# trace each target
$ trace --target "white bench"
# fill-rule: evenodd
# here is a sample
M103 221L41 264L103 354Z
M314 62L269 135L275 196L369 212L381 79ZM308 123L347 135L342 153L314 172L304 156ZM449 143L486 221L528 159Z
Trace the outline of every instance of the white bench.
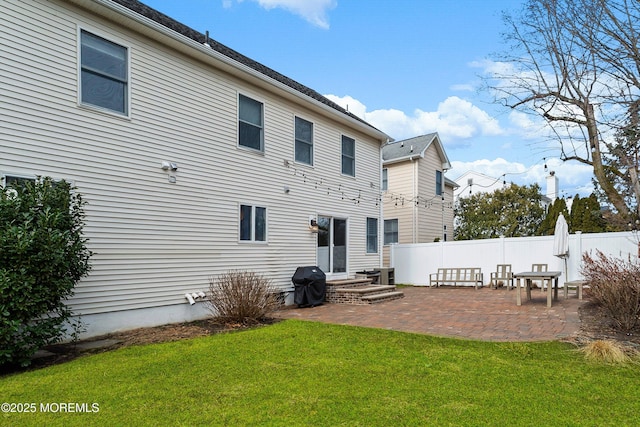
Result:
M453 284L454 286L460 283L473 283L475 288L476 289L483 286L483 275L480 268L439 268L437 273L430 274L430 287L435 286L437 287L443 284Z

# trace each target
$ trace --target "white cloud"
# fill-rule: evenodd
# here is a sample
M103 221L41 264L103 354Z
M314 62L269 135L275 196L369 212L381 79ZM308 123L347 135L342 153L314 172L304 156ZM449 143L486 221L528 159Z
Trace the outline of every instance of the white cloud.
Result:
M337 104L343 108L347 109L348 111L357 116L364 119L367 114L366 110L366 106L358 100L355 99L350 96L339 97L334 95L326 95L324 96Z
M454 96L448 98L439 104L436 111L428 112L417 109L411 114L395 109L382 109L368 112L366 105L350 96L324 95L397 140L416 136L431 132L438 132L446 148L477 145L476 141L497 140L501 138L529 139L543 145L545 140L550 144L544 124L530 115L515 111L508 115L509 129L502 129L497 120L470 102ZM574 162L563 162L559 159L535 155L525 160L535 162L534 165L505 160L502 156L491 160L486 158L465 162L452 160L452 169L446 173L448 177L454 179L466 172L472 170L507 182L522 185L539 184L544 195L546 189L546 179L550 171L554 171L559 179L560 195L564 197L573 196L577 193L586 197L594 190L591 184L592 170L590 166ZM513 154L514 141L506 141L500 145L502 151ZM480 147L481 156L485 154Z
M428 112L417 109L410 115L395 109L376 110L368 112L365 105L349 96L341 97L334 95L324 95L328 98L357 115L396 139L403 139L432 132L438 132L446 146L465 145L469 139L478 136L493 136L505 134L497 120L491 117L488 113L467 101L455 96L450 97L439 104L436 111Z
M472 92L476 90L474 86L471 84L456 84L451 86L451 90L456 91Z
M286 10L301 17L312 24L323 29L329 29L328 11L334 9L337 5L337 0L251 0L257 3L266 10L270 10L276 8L281 8ZM233 0L223 0L223 5L226 9L231 6ZM239 3L245 0L235 0Z

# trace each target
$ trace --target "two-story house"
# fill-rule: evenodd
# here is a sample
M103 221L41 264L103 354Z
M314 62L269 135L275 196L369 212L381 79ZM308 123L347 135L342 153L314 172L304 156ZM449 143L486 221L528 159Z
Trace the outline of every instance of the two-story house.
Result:
M445 172L452 167L437 132L387 144L383 148L383 180L384 230L384 264L389 265L389 250L388 245L396 243L422 243L451 240L453 236L453 192L457 185L445 177Z
M208 278L233 270L250 270L264 275L283 290L292 289L291 278L298 266L319 265L331 279L351 277L359 270L381 264L380 148L390 137L307 87L134 0L3 0L0 4L0 148L0 175L3 186L15 178L32 179L40 175L71 181L87 202L85 235L93 255L91 274L80 282L69 304L87 325L85 337L122 329L197 319L209 314L201 303L188 304L186 294L208 289Z

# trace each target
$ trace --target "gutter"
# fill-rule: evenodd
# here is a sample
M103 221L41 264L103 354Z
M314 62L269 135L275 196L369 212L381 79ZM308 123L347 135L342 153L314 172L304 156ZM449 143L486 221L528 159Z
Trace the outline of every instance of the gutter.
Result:
M400 157L383 161L383 165L386 165L398 163L406 161L412 161L419 158L424 158L424 153L419 153L421 154L414 154L402 157Z

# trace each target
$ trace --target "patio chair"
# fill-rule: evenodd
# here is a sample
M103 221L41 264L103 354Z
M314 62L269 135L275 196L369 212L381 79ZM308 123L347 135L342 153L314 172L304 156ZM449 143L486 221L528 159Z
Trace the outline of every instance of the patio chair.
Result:
M548 264L532 264L532 267L531 271L536 272L544 272L548 271ZM540 285L542 293L543 292L545 291L544 284L544 280L540 280ZM534 282L532 279L532 283ZM538 280L534 281L537 282L537 281Z
M502 281L509 291L514 287L514 281L512 269L512 264L497 264L496 271L491 273L491 287L496 290L499 286L499 283Z

